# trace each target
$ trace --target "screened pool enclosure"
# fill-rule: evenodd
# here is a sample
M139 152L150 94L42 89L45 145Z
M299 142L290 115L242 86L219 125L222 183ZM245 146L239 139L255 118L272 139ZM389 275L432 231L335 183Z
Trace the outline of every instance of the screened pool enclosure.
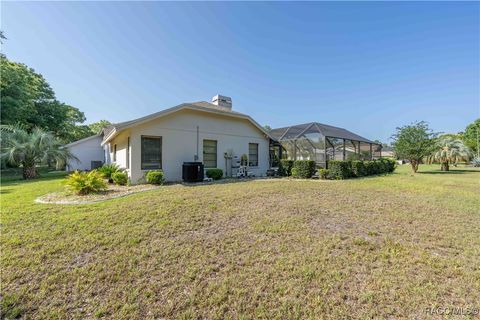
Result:
M328 160L369 160L381 157L381 144L376 143L360 136L345 129L313 122L282 128L274 129L270 131L271 136L278 141L272 144L271 151L272 158L277 159L306 160L315 160L318 166L324 167L328 166Z

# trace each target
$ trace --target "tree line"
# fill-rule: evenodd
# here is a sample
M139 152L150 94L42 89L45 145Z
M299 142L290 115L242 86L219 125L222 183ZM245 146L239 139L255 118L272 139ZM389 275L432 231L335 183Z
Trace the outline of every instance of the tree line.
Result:
M396 129L396 133L392 136L395 155L398 159L408 160L412 167L413 172L417 172L418 168L421 163L441 163L441 171L449 171L450 165L456 165L460 162L468 162L472 159L474 165L480 164L480 118L467 126L464 132L456 134L442 134L434 132L429 127L427 123L423 121L413 123Z
M0 87L1 93L0 101L1 105L1 125L13 126L18 125L30 132L35 128L39 128L51 133L62 142L66 144L98 133L106 126L111 123L106 120L102 120L88 125L84 124L86 120L85 114L75 107L58 100L53 89L43 76L27 65L9 60L4 54L0 54L0 61L1 83ZM5 39L3 35L1 39Z

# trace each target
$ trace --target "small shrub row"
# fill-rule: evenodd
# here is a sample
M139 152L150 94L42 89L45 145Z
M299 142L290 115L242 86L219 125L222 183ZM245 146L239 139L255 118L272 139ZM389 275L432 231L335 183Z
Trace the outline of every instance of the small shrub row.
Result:
M358 177L367 176L367 169L365 165L365 161L355 160L353 161L351 161L352 173L354 177Z
M345 179L349 178L353 176L352 164L351 161L344 161L332 160L328 162L328 178L333 179Z
M206 176L214 180L218 180L222 178L223 176L223 170L221 169L216 168L206 169Z
M396 162L392 159L382 158L378 160L364 161L357 160L351 161L342 161L332 160L328 162L328 170L325 169L321 172L319 171L320 178L327 179L346 179L354 177L359 177L393 172L396 166Z
M320 168L318 171L318 172L320 179L327 179L329 175L329 170L324 168Z
M106 165L98 169L87 172L75 171L68 176L65 181L65 184L68 191L81 195L85 195L102 191L107 190L107 184L106 179L118 185L126 186L129 182L127 173L124 170L113 164L114 165ZM148 171L145 176L146 182L153 184L164 184L164 174L162 170L154 170L152 171Z
M316 162L312 160L296 160L298 161L294 161L292 169L291 168L291 173L292 177L305 179L309 179L310 178L315 174L316 170Z
M162 170L151 170L153 171L149 171L145 174L145 178L147 183L160 185L164 183L164 174Z
M281 176L291 176L292 172L293 165L295 161L293 160L281 159L279 163L279 165L278 174Z

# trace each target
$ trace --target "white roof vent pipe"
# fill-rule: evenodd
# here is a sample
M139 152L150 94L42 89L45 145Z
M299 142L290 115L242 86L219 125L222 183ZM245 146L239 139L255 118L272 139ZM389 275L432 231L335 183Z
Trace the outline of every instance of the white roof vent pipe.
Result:
M232 110L232 100L230 97L219 95L217 95L212 98L212 103L217 106L231 110Z

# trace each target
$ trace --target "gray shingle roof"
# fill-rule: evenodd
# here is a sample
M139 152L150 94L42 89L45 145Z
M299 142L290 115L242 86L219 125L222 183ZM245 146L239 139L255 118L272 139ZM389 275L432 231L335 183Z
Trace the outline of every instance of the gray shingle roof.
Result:
M103 142L105 142L111 138L111 134L114 135L126 128L154 119L185 108L209 112L211 113L222 114L239 118L243 118L248 120L267 136L270 137L269 133L268 133L254 120L249 116L245 114L230 110L232 109L219 106L203 101L197 101L199 102L185 103L181 104L177 106L154 113L146 116L129 121L113 124L105 128L103 132L105 139Z
M327 137L346 139L370 143L375 143L370 140L345 129L316 122L312 122L303 124L280 128L274 129L270 131L270 135L280 141L283 140L288 140L300 138L302 135L312 133L319 133Z

